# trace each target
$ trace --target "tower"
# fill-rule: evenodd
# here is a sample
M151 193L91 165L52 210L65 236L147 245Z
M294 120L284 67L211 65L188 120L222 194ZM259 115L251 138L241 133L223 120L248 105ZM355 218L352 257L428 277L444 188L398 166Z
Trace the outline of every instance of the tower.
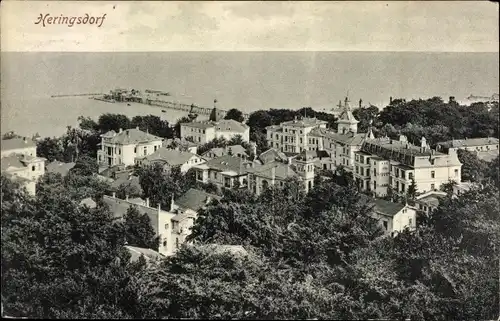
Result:
M312 189L314 185L315 167L315 156L308 154L307 150L303 152L297 156L295 160L296 166L296 170L304 182L305 187L305 191L308 192Z
M360 121L357 121L352 113L348 97L346 97L345 100L344 107L343 111L339 117L339 120L337 121L338 127L337 132L340 134L345 134L349 132L357 133L357 125Z

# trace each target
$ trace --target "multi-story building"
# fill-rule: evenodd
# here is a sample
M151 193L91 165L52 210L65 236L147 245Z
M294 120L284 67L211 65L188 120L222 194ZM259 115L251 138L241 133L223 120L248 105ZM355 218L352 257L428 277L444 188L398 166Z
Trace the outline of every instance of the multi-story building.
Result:
M475 138L459 140L453 140L442 142L437 142L436 150L447 154L449 150L456 150L460 149L469 151L477 155L477 157L486 161L490 161L495 158L499 156L499 139L492 137L488 137L484 138Z
M36 183L39 177L43 176L45 172L45 163L46 159L41 157L37 157L36 150L36 144L32 141L27 139L14 138L1 141L1 172L10 178L19 182L31 195L35 195L36 191Z
M310 147L312 144L308 134L315 128L321 128L326 129L327 122L313 118L302 118L304 119L284 122L279 125L275 125L266 127L268 144L270 148L274 148L279 151L290 153L299 153L305 150L311 150Z
M255 166L260 166L254 162L245 160L239 157L228 155L223 156L212 159L202 164L193 166L196 171L196 180L205 183L212 183L221 188L246 187L248 182L247 179L247 170Z
M461 164L455 151L450 150L448 154L441 153L429 148L424 137L420 146L416 146L409 143L404 135L398 140L393 140L386 137L374 139L369 139L364 142L360 151L355 152L355 163L354 176L359 187L363 190L368 190L374 192L376 196L382 197L387 195L389 187L393 193L404 197L408 191L408 188L414 180L418 193L437 190L442 185L452 180L460 183L461 171Z
M181 125L181 139L192 139L195 143L204 144L209 142L216 138L225 138L227 141L236 136L241 136L243 141L249 142L250 129L247 125L231 119L224 119L216 122L212 121L206 121L183 123Z
M206 161L204 159L197 155L187 151L182 151L164 148L165 147L161 147L151 154L146 156L136 158L136 164L143 166L150 166L156 164L160 164L166 171L171 169L173 167L179 166L181 171L182 172L186 172L195 165L204 163Z
M140 158L151 154L157 151L162 145L162 138L156 136L140 130L138 128L122 130L121 128L117 134L113 129L102 135L101 148L98 152L97 155L98 164L102 167L110 167L120 165L130 166L135 164L137 158Z
M316 128L311 131L309 137L309 150L325 150L329 152L331 160L330 164L325 164L328 169L334 169L338 166L342 166L351 172L354 168L354 163L355 153L361 149L362 144L365 140L375 138L370 128L367 133L358 133L357 121L352 113L348 98L346 97L343 108L343 112L341 113L337 122L337 131L327 130L323 128Z
M248 189L257 195L259 195L267 188L271 186L284 186L286 180L290 178L296 178L303 183L303 188L306 193L313 188L314 184L315 166L316 159L309 153L304 151L293 159L293 163L277 161L268 162L263 165L248 169Z
M406 229L413 230L417 227L417 209L407 204L395 203L380 199L374 199L374 207L373 218L377 219L385 234L386 235L394 235Z

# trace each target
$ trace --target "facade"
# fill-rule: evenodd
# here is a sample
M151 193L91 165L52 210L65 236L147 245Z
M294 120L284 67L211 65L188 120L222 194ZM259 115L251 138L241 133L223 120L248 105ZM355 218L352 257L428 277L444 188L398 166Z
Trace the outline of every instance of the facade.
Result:
M453 140L442 142L437 143L436 150L440 152L447 153L451 150L456 150L460 149L469 151L477 155L478 158L486 161L490 161L499 156L499 139L492 137L488 137L484 138L475 138L459 140Z
M421 212L428 214L429 214L433 211L439 206L440 202L440 200L446 197L448 195L444 192L438 191L431 191L420 195L416 197L415 203L415 207Z
M407 228L413 231L416 227L417 209L406 204L396 203L391 202L380 199L374 199L375 204L373 217L378 220L386 235L394 235L402 231Z
M249 142L249 137L250 129L247 125L231 119L228 120L224 119L216 122L212 121L206 121L185 123L181 124L181 139L191 139L198 144L204 144L209 142L216 138L224 138L228 140L238 135L242 137L243 141Z
M248 170L248 189L255 194L259 195L266 189L271 186L284 186L285 181L289 178L295 177L299 177L298 173L294 170L290 164L274 161L265 164Z
M327 122L313 118L305 118L303 119L284 122L279 125L270 126L266 127L267 133L267 140L270 148L273 148L280 152L295 153L299 153L305 150L310 150L310 144L309 133L315 128L321 128L326 129Z
M424 137L420 146L416 146L409 143L404 135L398 140L393 140L386 137L374 139L369 139L363 142L361 150L355 153L354 177L360 189L374 192L377 197L387 196L389 187L393 193L404 197L413 181L417 184L417 192L423 193L440 189L441 185L453 180L460 184L461 174L461 164L455 151L450 150L448 154L437 152L428 147Z
M101 148L98 152L97 156L100 167L110 167L118 165L133 166L137 158L144 157L153 153L162 146L162 138L147 133L136 128L134 129L128 129L124 130L120 129L118 133L112 130L102 135Z
M190 189L177 200L173 200L171 207L171 212L178 214L172 218L172 240L176 251L180 246L180 245L186 242L186 237L191 233L191 229L197 219L199 210L203 209L213 201L211 200L220 200L221 197L213 194L207 193L203 191L195 189Z
M1 145L1 172L10 178L17 181L28 190L31 195L36 195L36 183L39 177L43 176L45 172L45 158L37 157L36 152L36 144L32 140L16 138L11 138L13 139L2 140Z
M196 180L205 183L212 183L221 188L223 187L227 188L240 187L247 187L247 170L258 165L253 162L244 160L238 157L229 155L224 156L212 159L203 164L192 166L196 171Z
M157 164L163 165L164 170L169 170L173 167L179 166L182 173L186 172L195 165L204 163L206 161L204 159L197 155L186 151L182 151L169 149L163 147L158 149L153 153L149 155L142 157L136 158L136 164L143 166L151 166Z

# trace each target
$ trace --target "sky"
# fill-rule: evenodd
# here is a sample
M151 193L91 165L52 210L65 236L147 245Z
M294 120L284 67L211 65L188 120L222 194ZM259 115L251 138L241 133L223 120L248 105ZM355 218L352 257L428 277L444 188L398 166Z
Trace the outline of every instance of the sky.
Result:
M81 1L23 1L7 0L1 2L1 51L70 51L75 52L154 51L384 51L453 52L499 52L498 3L487 1L426 1L318 2L171 2L125 1L121 2ZM47 25L35 24L41 13L53 16L106 16L100 28L95 25Z

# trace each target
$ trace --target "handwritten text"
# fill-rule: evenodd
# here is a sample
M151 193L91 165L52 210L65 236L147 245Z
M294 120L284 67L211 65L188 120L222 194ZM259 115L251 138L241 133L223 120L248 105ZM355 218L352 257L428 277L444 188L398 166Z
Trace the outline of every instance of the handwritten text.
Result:
M105 19L106 15L105 13L102 17L95 17L88 14L81 16L65 16L62 14L59 16L52 16L49 14L40 14L35 24L42 24L43 27L46 27L46 25L67 25L68 27L72 27L76 24L78 25L82 24L97 25L97 27L101 27Z

